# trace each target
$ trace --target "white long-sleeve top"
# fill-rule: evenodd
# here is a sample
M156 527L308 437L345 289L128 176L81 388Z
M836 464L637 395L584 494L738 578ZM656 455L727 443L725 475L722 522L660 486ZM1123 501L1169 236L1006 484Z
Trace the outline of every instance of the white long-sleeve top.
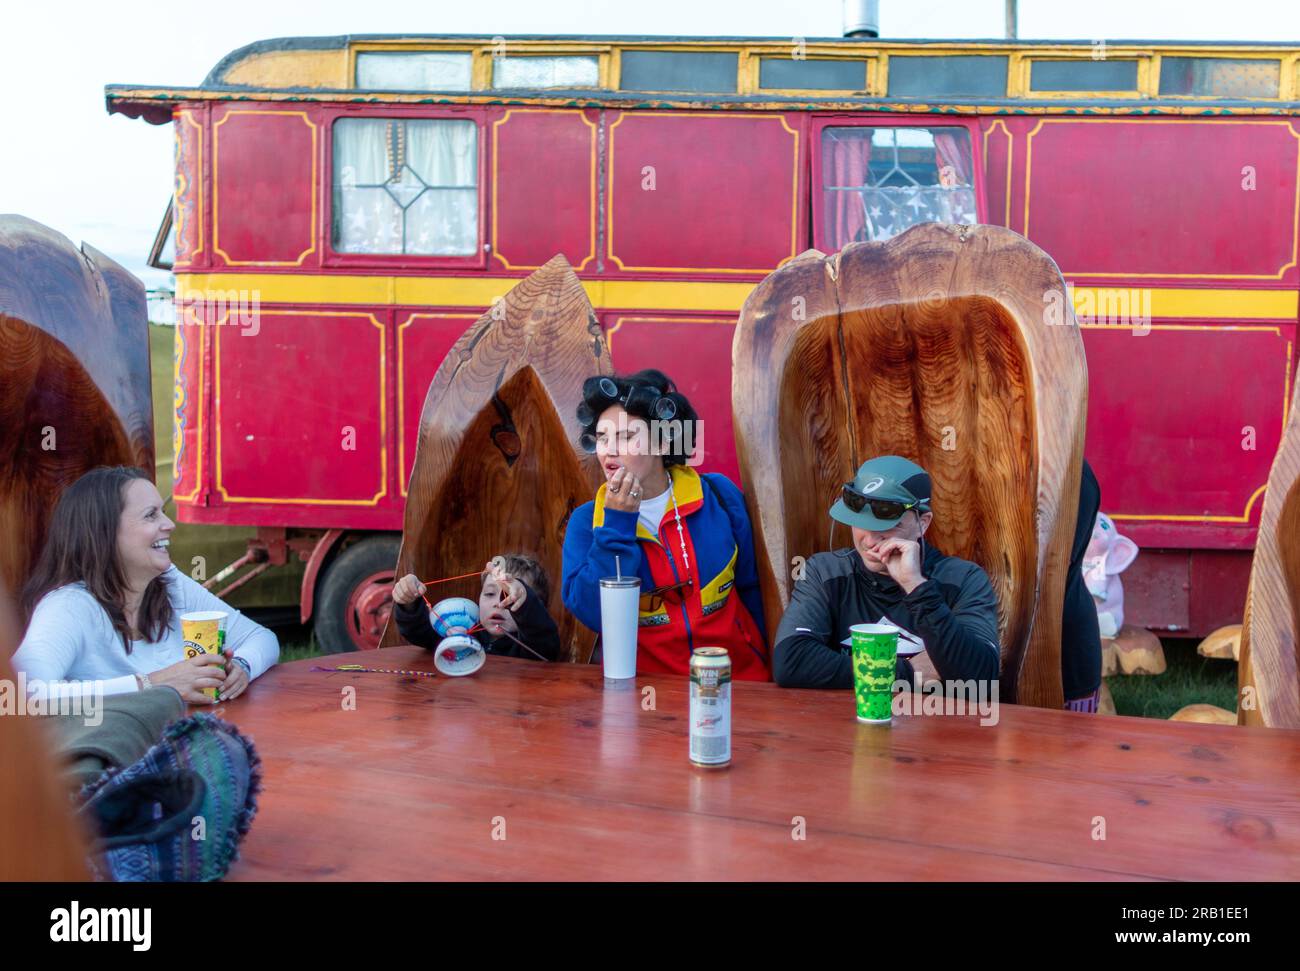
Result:
M106 695L140 690L135 674L150 674L185 659L179 615L195 611L227 611L225 646L249 664L251 680L258 677L278 661L279 641L274 633L244 616L172 566L165 572L173 614L172 623L159 641L134 640L129 655L108 615L80 581L48 592L37 604L26 635L11 660L15 669L24 674L31 692L34 680L44 683L39 693L48 697L72 697L94 691L94 682L100 682L100 691Z

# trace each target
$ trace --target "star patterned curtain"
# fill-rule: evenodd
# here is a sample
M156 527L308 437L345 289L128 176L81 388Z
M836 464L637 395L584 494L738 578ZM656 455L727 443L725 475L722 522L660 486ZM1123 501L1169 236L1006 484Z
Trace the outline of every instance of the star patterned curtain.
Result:
M974 225L977 220L969 136L965 129L887 128L825 128L822 137L826 245L834 251L853 241L884 241L923 221Z

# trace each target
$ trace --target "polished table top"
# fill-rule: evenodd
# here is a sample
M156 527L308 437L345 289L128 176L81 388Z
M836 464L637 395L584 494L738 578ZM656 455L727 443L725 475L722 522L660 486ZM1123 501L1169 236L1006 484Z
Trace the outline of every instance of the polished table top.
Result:
M263 760L264 793L231 880L887 880L1300 879L1300 732L1098 716L1001 705L996 725L981 725L979 715L901 715L887 728L857 724L850 691L783 690L772 684L736 682L733 691L733 762L726 770L701 769L688 762L688 681L672 676L640 676L632 688L606 688L599 667L490 657L478 674L460 679L311 671L312 667L345 664L434 671L429 651L401 647L280 664L219 712L253 738Z

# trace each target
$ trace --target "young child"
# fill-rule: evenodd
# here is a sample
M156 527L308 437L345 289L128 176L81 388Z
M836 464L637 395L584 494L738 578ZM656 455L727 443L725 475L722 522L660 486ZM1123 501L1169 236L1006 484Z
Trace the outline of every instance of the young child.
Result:
M549 580L540 563L529 554L511 553L496 558L485 566L478 605L480 629L473 633L489 654L556 661L560 653L560 640L557 626L544 606L549 594ZM424 596L428 588L415 575L409 574L397 581L393 589L394 614L400 633L410 643L433 650L442 638L433 628Z

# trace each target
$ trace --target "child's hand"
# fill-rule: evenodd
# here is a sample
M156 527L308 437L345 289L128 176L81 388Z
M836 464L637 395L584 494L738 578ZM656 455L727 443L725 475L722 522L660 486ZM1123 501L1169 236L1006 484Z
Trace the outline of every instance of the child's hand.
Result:
M497 583L499 588L500 604L512 612L516 611L523 605L527 596L527 588L521 581L515 578L505 571L497 559L486 564L486 569Z
M414 574L408 574L395 583L392 596L395 603L405 606L414 602L425 594L427 587L420 582Z

